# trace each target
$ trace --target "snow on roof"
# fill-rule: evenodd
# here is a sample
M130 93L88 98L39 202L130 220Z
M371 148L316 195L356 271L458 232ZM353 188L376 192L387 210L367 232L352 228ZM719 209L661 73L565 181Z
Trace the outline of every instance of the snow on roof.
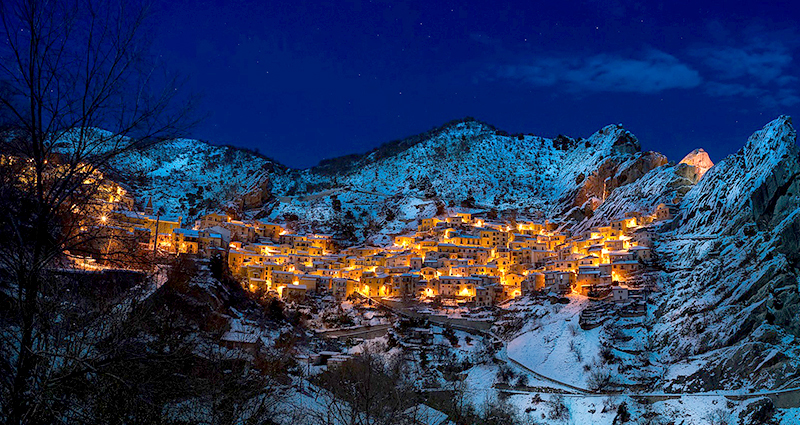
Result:
M178 233L191 237L199 237L199 231L189 229L179 228L175 228L174 230L173 228L173 233Z
M258 335L251 333L247 333L233 330L225 333L221 338L223 341L243 343L248 343L252 344L258 342Z
M279 224L275 223L259 219L260 220L256 220L257 223L264 225L277 226L282 226Z
M443 425L449 423L448 415L424 404L419 404L416 406L411 407L404 412L406 416L413 418L416 423L427 425Z

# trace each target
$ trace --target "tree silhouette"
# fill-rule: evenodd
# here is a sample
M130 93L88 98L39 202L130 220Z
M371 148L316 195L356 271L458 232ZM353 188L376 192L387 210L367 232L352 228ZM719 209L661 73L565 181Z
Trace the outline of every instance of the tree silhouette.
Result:
M65 327L54 326L58 312L56 301L62 294L63 279L54 278L54 271L68 263L71 254L109 236L111 228L97 212L109 208L107 176L115 174L114 161L121 155L178 135L188 123L191 101L183 98L178 80L164 73L148 53L147 6L136 1L74 0L57 1L19 0L0 2L0 181L0 267L2 271L2 302L9 307L2 314L2 418L9 424L38 421L35 415L54 406L47 390L60 376L88 371L114 358L92 350L62 350L67 341L78 344L93 335L79 325L92 326L96 321ZM57 330L74 336L52 334ZM109 243L104 255L112 254Z

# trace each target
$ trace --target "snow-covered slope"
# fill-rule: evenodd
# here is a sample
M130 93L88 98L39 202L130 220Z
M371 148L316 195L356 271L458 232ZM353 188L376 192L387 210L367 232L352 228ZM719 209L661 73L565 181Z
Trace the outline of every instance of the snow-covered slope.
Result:
M119 179L131 188L137 202L143 206L151 196L156 208L163 208L168 215L180 215L191 220L202 213L228 209L236 211L245 208L259 207L270 198L272 176L283 174L285 168L270 160L244 150L226 146L216 146L196 140L179 139L162 143L152 147L128 153L116 159L114 167L123 172Z
M631 211L651 212L659 202L679 204L676 219L651 229L655 253L659 261L661 294L654 296L653 321L647 338L654 354L653 361L665 369L659 385L669 389L708 389L800 385L800 355L795 338L800 335L798 281L800 258L800 168L795 132L788 117L780 117L755 133L740 151L713 166L703 150L694 151L677 164L654 152L641 152L637 139L618 125L605 127L587 139L545 138L528 135L510 136L486 124L471 120L459 121L411 139L386 145L368 154L344 157L307 170L291 170L249 152L188 140L179 140L122 158L117 165L133 170L129 184L141 201L150 196L169 213L192 217L225 206L245 215L292 221L295 226L322 232L333 232L356 243L368 235L376 242L387 241L386 235L416 226L418 218L429 216L446 205L468 205L573 220L577 230L608 222Z
M378 239L414 226L420 217L429 216L444 206L468 205L486 209L509 210L552 218L566 215L575 220L583 219L617 188L632 183L668 160L661 154L641 151L637 139L619 125L608 125L585 140L561 136L551 139L528 135L510 135L482 122L466 118L405 140L386 144L364 155L353 155L328 161L308 170L292 170L250 152L193 140L177 140L126 156L117 162L118 168L132 170L126 180L142 204L151 196L156 206L171 214L183 216L190 220L205 212L222 207L249 216L267 217L279 221L293 220L297 226L320 232L350 233L350 240L371 236Z
M772 388L800 383L800 354L795 337L800 336L798 282L800 211L800 161L795 132L788 117L779 117L751 136L744 148L713 167L684 197L677 217L658 234L656 249L665 270L662 277L664 293L659 302L653 338L666 363L685 371L679 374L669 373L665 386L676 388L712 389L751 386Z
M471 196L479 206L501 209L512 208L536 208L549 211L560 206L559 202L582 184L577 182L594 173L600 164L611 159L619 163L636 158L640 149L638 140L619 126L607 126L584 141L566 138L550 139L528 135L508 136L481 122L467 121L443 128L421 142L395 155L374 161L367 158L359 164L333 176L337 182L345 187L386 194L411 193L421 196L434 193L444 200L461 202ZM300 175L303 179L315 183L328 178L312 169Z
M619 374L613 379L623 383L627 380L655 391L688 391L772 389L800 387L800 350L797 343L800 336L800 293L800 149L789 117L779 117L754 134L740 151L713 166L702 151L691 152L682 163L660 165L632 183L613 189L591 215L572 228L579 231L618 218L630 211L652 212L654 206L661 202L678 204L674 220L657 224L641 232L653 241L657 262L653 274L661 291L650 297L651 304L636 333L618 317L608 323L612 342L616 333L623 332L634 338L627 343L642 353L621 363L635 365L634 371L641 371L644 366L661 371L645 374L641 380L634 375ZM580 362L554 368L550 354L533 354L574 344L584 348L583 358L593 358L600 355L591 332L563 333L562 325L544 325L534 316L520 333L509 338L509 352L522 348L516 355L535 369L553 373L574 384L585 384ZM534 340L540 351L524 346Z
M378 230L376 234L394 233L415 225L418 218L435 213L437 205L466 205L485 209L514 210L523 214L541 214L547 217L560 217L569 212L571 218L582 219L616 188L630 183L668 161L661 154L650 152L641 153L637 139L619 125L607 126L586 139L573 139L562 136L552 139L528 135L509 135L479 121L467 120L445 126L415 138L415 143L399 143L380 148L367 155L338 160L335 167L326 165L284 175L275 179L276 185L288 189L278 197L281 202L270 206L269 214L276 219L290 213L314 227L330 223L341 223L350 211L355 227ZM333 208L334 203L342 205L339 212Z

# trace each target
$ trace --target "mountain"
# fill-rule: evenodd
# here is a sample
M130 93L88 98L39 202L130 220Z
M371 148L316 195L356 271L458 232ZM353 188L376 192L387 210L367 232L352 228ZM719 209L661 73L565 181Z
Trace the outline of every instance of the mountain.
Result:
M307 170L294 170L251 152L189 140L179 140L125 156L118 164L134 170L128 184L141 199L152 196L156 205L188 218L223 207L239 215L286 221L297 229L336 233L343 241L389 242L388 235L415 227L419 218L432 215L447 205L511 211L515 214L565 220L575 233L636 211L648 214L660 203L675 205L675 217L638 235L651 241L657 261L652 277L661 291L652 296L645 323L591 338L613 338L618 332L646 354L621 360L620 369L650 371L649 377L620 372L623 381L656 389L701 391L714 389L775 388L795 385L800 378L799 312L800 216L800 155L790 117L779 117L754 134L742 149L714 166L703 149L696 149L676 164L657 152L642 152L638 140L618 124L607 126L586 139L565 137L546 138L529 135L509 135L475 119L460 120L408 139L389 143L370 152L329 160ZM571 338L588 350L586 358L601 358L600 345L596 340L579 342L591 334L554 331L534 317L521 317L530 322L509 338L535 341L537 332L551 332L550 338ZM591 377L576 369L577 385L589 382ZM579 314L583 307L577 306L563 314Z
M623 310L600 307L578 300L566 306L535 304L508 315L505 321L518 324L518 330L505 333L509 356L571 385L592 389L639 388L651 391L698 392L717 390L743 391L797 387L800 378L799 321L800 309L800 155L790 117L781 116L753 134L742 149L712 167L700 149L689 154L683 161L656 167L634 181L613 190L591 216L576 223L572 229L578 232L623 216L627 211L651 211L659 202L674 204L674 218L636 232L635 237L650 241L656 261L640 279L654 284L659 290L649 295L647 311L643 319L631 319ZM604 314L603 326L591 330L575 331L583 310Z
M131 190L140 206L144 206L148 199L152 198L157 209L162 207L167 214L192 219L207 212L223 209L234 211L258 207L271 198L273 178L286 172L286 168L276 162L252 152L229 146L216 146L205 142L188 139L178 139L130 152L118 157L112 165L122 174L116 178Z
M754 387L773 388L795 384L800 377L800 352L796 339L800 334L800 298L798 294L800 255L800 197L800 161L795 132L788 117L783 116L771 122L751 137L743 148L713 167L684 196L675 219L657 234L655 251L663 261L664 271L660 281L665 291L658 300L653 335L656 347L662 351L665 360L672 363L665 385L672 388L699 389Z
M165 212L191 220L204 213L222 208L244 217L265 217L279 221L292 221L297 228L320 232L340 233L343 227L356 229L350 240L369 235L376 242L386 242L386 234L397 233L415 227L419 218L432 215L444 206L465 206L483 209L512 210L521 214L548 217L567 216L577 221L585 218L614 191L646 175L649 171L667 163L666 156L653 152L642 152L638 140L620 125L607 126L586 139L565 137L547 138L530 135L510 135L488 124L472 119L463 119L401 141L390 142L362 155L353 155L326 161L310 169L296 171L249 151L183 139L129 154L117 161L117 168L132 170L125 179L142 204L152 196L155 206L164 208Z
M378 158L370 154L333 173L321 173L318 167L299 173L295 183L301 191L308 192L332 182L343 192L352 191L427 199L437 198L452 204L468 203L480 208L512 209L524 211L541 210L547 215L557 214L595 198L602 198L615 187L636 179L651 169L666 163L666 158L656 153L641 153L638 139L618 125L607 126L585 140L561 136L551 139L529 135L510 136L484 123L476 121L465 121L441 128L412 146L388 156Z

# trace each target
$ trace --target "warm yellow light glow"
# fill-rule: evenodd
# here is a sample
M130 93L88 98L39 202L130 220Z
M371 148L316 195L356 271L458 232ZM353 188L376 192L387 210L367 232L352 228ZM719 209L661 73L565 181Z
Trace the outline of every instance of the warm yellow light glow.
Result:
M106 215L102 215L100 218L100 220L102 223L106 223L108 219Z

